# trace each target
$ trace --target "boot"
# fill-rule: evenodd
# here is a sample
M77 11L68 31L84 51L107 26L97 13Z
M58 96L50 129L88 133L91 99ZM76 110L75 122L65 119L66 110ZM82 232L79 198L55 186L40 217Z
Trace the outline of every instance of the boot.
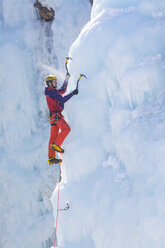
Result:
M64 153L64 151L61 147L54 143L50 145L50 149L60 153Z
M62 163L62 159L60 159L53 157L49 157L48 162L50 165L55 164L57 164Z

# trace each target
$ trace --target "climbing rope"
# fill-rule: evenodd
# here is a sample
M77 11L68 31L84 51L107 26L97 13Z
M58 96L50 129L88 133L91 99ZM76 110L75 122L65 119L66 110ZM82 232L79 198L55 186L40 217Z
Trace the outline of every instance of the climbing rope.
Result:
M57 235L57 231L58 221L59 207L59 203L60 189L61 174L61 162L59 165L59 176L58 187L58 191L57 206L56 221L55 235L54 244L54 248L55 248L56 241ZM61 158L61 153L60 155L60 160Z

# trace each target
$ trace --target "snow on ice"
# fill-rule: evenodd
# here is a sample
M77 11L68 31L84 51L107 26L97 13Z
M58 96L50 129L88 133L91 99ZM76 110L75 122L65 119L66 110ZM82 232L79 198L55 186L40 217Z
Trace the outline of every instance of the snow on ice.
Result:
M55 21L50 25L41 23L31 0L15 1L3 0L0 4L0 111L0 165L0 247L4 248L35 247L49 248L53 246L55 219L53 219L51 204L48 200L53 190L52 201L54 215L56 219L57 193L57 186L51 184L51 190L47 191L49 186L48 179L55 178L59 168L50 168L47 164L47 147L49 136L49 126L47 120L48 111L43 93L44 87L44 76L50 73L56 73L61 83L65 73L64 62L67 55L73 58L68 64L71 75L68 92L75 89L77 80L80 73L84 73L87 77L81 79L79 86L79 94L70 100L65 106L64 115L71 128L71 132L64 143L65 154L63 156L61 189L60 194L60 208L64 208L68 201L70 205L69 210L60 212L57 231L58 247L65 248L69 247L76 248L122 248L165 248L164 232L165 228L164 195L165 127L165 93L164 89L165 67L164 59L165 21L165 4L163 0L158 1L152 0L94 0L90 21L89 18L91 7L87 0L54 1L50 0L41 0L42 4L55 8Z
M157 5L155 1L99 1L95 0L91 14L91 18L71 47L69 55L75 59L70 65L70 71L73 76L71 83L71 89L75 87L75 79L80 72L86 73L88 80L81 81L79 96L66 106L69 120L71 125L72 131L64 145L66 150L64 157L66 179L63 182L61 198L62 205L68 200L71 204L71 208L68 213L60 216L58 236L60 247L112 247L116 248L131 247L164 247L165 241L163 236L164 224L164 173L165 143L164 136L165 130L164 113L164 80L165 76L164 47L165 34L164 33L165 23L163 19L165 6L162 0ZM52 198L54 207L56 200L56 193Z

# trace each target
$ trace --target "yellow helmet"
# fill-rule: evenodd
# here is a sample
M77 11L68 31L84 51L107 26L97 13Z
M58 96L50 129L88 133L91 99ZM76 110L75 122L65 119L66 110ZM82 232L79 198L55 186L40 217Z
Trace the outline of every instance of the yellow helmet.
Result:
M53 75L50 75L46 77L45 81L47 82L53 80L57 80L57 77Z

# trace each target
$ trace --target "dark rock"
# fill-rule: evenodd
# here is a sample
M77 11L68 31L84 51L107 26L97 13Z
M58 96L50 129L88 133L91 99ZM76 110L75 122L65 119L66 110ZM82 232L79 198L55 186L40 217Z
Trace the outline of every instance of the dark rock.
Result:
M92 6L93 4L93 0L89 0L91 4Z
M46 7L42 6L42 4L37 0L36 1L34 4L34 8L35 7L38 9L40 17L45 21L51 21L53 20L55 15L55 10L54 12L53 8L50 8L50 10Z

